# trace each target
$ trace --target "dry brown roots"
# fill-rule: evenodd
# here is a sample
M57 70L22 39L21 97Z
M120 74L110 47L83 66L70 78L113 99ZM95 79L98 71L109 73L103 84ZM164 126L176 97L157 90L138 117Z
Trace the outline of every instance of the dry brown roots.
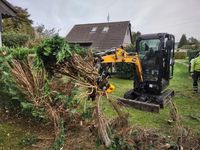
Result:
M67 116L68 113L65 108L63 103L61 102L57 103L53 102L53 98L55 97L56 93L54 93L46 94L45 89L44 89L46 81L45 82L46 77L46 73L44 69L34 70L32 68L32 64L31 60L27 58L28 59L20 60L13 59L11 63L9 63L9 66L13 77L18 87L25 95L28 101L32 103L33 104L35 108L44 108L46 114L48 119L49 119L53 122L54 126L55 134L56 138L59 136L60 132L60 121L61 117L66 116ZM74 86L71 82L69 82L65 85L68 91L64 91L66 95L70 95L72 90ZM54 85L54 89L52 91L56 90Z
M98 90L96 80L99 76L97 69L94 66L93 61L94 63L93 58L91 54L84 58L77 54L75 54L67 60L62 63L56 65L55 72L65 75L69 77L73 80L74 80L77 85L88 88L90 91L97 90Z

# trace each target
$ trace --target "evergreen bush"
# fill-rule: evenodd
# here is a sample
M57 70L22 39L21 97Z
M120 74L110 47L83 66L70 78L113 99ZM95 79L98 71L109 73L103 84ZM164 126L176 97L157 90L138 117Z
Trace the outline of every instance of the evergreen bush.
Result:
M10 32L12 33L3 33L2 36L2 42L4 46L11 48L21 47L25 47L27 42L28 42L29 38L29 36L25 34Z

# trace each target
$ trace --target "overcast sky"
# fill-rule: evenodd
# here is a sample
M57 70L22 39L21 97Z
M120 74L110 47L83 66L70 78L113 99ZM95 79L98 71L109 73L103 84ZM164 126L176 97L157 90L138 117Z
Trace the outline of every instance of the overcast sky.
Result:
M124 21L128 20L131 21L132 27L132 31L139 31L144 34L145 33L167 32L175 35L177 42L184 32L188 37L192 36L200 40L200 0L7 0L12 4L23 8L27 8L31 16L30 19L34 20L34 25L44 24L46 28L55 28L60 30L60 36L66 36L67 34L75 24L94 23L107 22L108 12L110 17L110 22L115 21Z

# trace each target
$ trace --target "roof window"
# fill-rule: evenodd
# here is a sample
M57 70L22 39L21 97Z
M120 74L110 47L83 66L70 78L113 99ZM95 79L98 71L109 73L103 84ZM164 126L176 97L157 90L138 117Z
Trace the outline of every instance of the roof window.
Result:
M107 33L109 29L109 27L104 27L102 31L103 33Z
M97 31L97 27L93 27L90 32L96 32Z

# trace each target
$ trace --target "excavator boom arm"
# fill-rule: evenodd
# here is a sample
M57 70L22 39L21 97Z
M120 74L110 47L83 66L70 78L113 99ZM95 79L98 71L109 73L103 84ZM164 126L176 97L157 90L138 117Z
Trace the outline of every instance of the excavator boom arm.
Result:
M143 82L142 67L139 55L138 54L132 55L128 55L128 54L125 50L121 48L117 48L115 52L115 54L113 54L102 56L102 62L100 63L123 63L121 62L128 63L134 63L136 67L136 71L139 79L142 83Z

